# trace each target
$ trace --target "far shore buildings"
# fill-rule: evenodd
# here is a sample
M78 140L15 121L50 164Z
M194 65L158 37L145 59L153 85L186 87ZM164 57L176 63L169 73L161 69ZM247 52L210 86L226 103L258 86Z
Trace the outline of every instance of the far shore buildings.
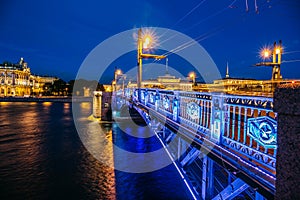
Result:
M226 74L224 78L218 79L213 81L213 83L199 83L195 85L188 79L181 79L171 75L167 73L163 76L159 76L157 79L147 80L143 80L141 84L141 88L156 88L170 90L197 91L200 92L219 92L229 94L241 95L262 96L273 96L276 87L281 84L292 83L299 83L300 80L282 79L282 76L275 79L265 80L261 80L242 78L236 78L230 77L228 63L226 69ZM137 88L136 82L129 82L127 86L129 88ZM118 89L121 89L121 85L119 85Z
M6 62L0 65L0 97L19 96L29 96L34 94L39 95L43 93L47 88L44 87L47 82L53 84L53 82L58 79L55 77L41 76L33 75L30 70L27 64L22 57L19 62L14 64Z
M205 92L221 92L229 94L236 94L256 96L256 95L261 96L273 96L276 87L281 84L292 83L300 82L300 80L298 80L282 79L282 75L281 77L275 79L273 78L269 80L261 80L241 78L234 78L230 77L228 63L227 64L226 69L226 73L225 78L214 80L213 83L207 83L199 84L193 88L194 91ZM273 74L272 77L274 77Z
M158 78L157 79L147 80L143 80L141 84L142 88L156 88L169 90L173 90L192 91L193 89L193 83L188 80L184 79L178 78L167 73L163 76L158 76ZM137 83L135 82L129 82L127 86L129 88L135 88L137 87Z

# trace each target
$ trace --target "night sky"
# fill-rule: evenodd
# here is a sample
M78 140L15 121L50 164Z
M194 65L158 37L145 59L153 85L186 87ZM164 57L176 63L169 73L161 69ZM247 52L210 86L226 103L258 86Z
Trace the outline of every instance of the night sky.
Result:
M207 51L213 59L224 77L226 62L229 61L230 73L231 77L239 77L261 79L271 79L271 68L256 68L251 65L260 61L259 54L259 49L266 45L270 45L275 41L282 40L284 48L282 71L283 78L295 78L300 79L300 30L299 26L300 12L300 1L292 0L257 0L259 13L255 12L254 0L248 0L249 11L246 12L245 0L196 0L183 1L179 0L137 0L115 1L88 0L84 1L62 0L0 0L0 7L0 62L6 61L17 62L21 56L28 62L32 72L36 74L57 76L67 81L75 78L80 65L91 50L107 38L118 33L129 29L149 26L169 28L183 33L193 38L207 33L207 38L199 42ZM117 62L113 65L119 64L124 66L124 71L136 63L136 55L133 53L128 55L123 64ZM101 81L108 83L114 76L110 70ZM172 59L169 60L171 65L179 68L180 63L172 63ZM183 73L188 73L189 69L184 69Z

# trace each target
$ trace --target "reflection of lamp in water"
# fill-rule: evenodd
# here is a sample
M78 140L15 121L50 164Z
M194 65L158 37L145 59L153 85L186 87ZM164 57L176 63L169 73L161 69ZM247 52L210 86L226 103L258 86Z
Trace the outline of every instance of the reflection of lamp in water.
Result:
M84 110L90 110L91 106L90 102L82 102L80 105L80 107Z
M43 105L46 106L51 106L52 104L52 102L43 102Z

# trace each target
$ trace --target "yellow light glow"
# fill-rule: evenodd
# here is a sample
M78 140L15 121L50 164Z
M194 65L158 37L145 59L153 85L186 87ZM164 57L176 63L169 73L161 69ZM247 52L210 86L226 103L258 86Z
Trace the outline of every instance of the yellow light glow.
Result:
M270 56L270 53L267 51L264 52L264 57L266 57L266 58Z
M150 36L146 36L144 40L143 47L145 49L150 48L150 44L151 40Z
M157 46L159 46L157 42L158 42L158 37L155 33L154 29L148 28L144 28L142 32L142 37L141 35L142 41L142 43L143 49L150 50L156 47Z
M0 105L2 106L6 106L12 103L10 102L0 102Z
M116 69L116 74L119 75L122 73L120 69L118 69L117 71Z
M51 106L52 104L52 102L43 102L42 104L45 106Z
M269 47L265 47L261 49L260 53L260 57L263 59L267 59L271 57L271 51Z
M279 54L281 51L281 50L278 46L278 48L276 48L275 52L277 53L275 54Z
M192 78L196 77L195 76L195 74L196 73L193 72L189 73L189 77Z
M150 44L151 39L150 38L148 35L145 39L145 43L148 44Z

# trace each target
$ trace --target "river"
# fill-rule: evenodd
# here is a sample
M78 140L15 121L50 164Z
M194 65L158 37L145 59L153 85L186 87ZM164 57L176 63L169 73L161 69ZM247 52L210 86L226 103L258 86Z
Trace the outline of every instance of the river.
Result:
M110 168L92 156L82 143L76 129L72 113L72 105L80 111L81 119L89 126L98 122L91 122L86 119L90 114L92 109L90 103L57 103L43 102L36 103L32 102L0 102L0 199L192 199L174 166L170 165L157 171L145 173L132 173L124 172ZM139 152L147 150L160 148L159 143L155 137L142 140L125 134L115 123L100 124L106 129L107 137L120 147L129 149L134 152ZM104 148L103 155L109 159L115 160L112 144L102 141L101 136L92 142ZM123 165L134 164L118 158L118 162L124 161ZM88 134L92 130L86 130Z

